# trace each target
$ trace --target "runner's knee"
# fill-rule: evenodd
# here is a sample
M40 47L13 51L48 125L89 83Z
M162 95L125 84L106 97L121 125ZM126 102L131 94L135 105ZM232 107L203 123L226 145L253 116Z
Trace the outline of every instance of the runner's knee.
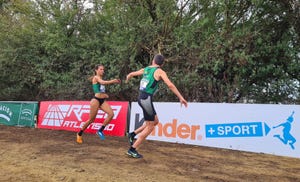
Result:
M114 116L114 113L113 112L109 112L108 114L107 112L107 118L111 120Z

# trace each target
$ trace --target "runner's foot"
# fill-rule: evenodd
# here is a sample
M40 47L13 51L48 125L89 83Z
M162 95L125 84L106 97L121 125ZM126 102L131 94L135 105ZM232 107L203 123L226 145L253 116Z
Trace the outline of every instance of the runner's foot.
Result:
M77 132L77 138L76 142L80 144L82 144L83 143L82 136L79 136Z
M102 131L99 131L99 129L96 133L99 137L101 140L105 140L105 136Z
M127 151L127 155L128 155L134 158L142 158L144 157L135 150L130 149Z

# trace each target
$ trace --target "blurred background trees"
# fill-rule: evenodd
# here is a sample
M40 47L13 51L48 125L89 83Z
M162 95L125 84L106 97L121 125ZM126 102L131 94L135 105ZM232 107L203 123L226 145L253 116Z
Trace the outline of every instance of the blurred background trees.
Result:
M94 66L100 63L106 66L105 79L120 78L124 80L129 72L137 70L150 64L154 55L161 52L167 59L164 68L171 79L189 102L263 103L300 104L300 37L300 2L295 0L214 0L210 1L200 0L70 0L0 0L0 100L89 100L92 96L91 84L87 80L93 73ZM139 79L133 79L129 84L111 85L106 87L112 100L121 100L136 101L138 90ZM162 84L155 98L156 101L177 101L176 97Z

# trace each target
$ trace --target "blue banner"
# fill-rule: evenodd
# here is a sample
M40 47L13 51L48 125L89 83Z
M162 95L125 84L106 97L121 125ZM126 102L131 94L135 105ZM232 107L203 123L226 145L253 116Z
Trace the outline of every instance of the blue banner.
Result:
M221 124L211 124L205 125L206 137L209 138L228 137L259 137L263 136L263 126L262 122L247 122L243 123L239 123Z

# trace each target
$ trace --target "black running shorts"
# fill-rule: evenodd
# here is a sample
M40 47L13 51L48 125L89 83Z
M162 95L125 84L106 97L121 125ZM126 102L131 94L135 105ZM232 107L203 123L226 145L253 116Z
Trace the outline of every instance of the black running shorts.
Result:
M95 96L93 98L97 100L98 100L98 101L100 105L100 106L104 103L105 99L106 98L99 98Z
M155 119L156 112L153 105L152 99L152 95L144 92L140 92L139 95L138 99L138 103L142 109L143 110L144 120L147 121L154 121Z

